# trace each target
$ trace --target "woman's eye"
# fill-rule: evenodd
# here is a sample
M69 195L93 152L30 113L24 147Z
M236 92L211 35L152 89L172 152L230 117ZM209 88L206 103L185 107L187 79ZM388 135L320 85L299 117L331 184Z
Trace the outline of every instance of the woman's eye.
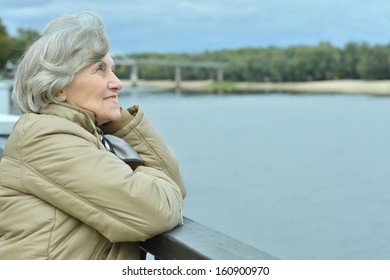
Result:
M102 72L103 71L104 73L105 69L105 68L103 64L99 64L96 69L96 72Z

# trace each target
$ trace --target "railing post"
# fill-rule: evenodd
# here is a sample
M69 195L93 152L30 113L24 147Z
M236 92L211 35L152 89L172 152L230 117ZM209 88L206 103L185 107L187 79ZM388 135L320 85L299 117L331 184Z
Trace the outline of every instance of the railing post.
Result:
M130 77L131 83L133 87L137 87L138 81L138 67L137 63L134 63L131 67L131 72Z
M178 65L176 65L175 70L175 90L178 91L180 90L181 82L181 67Z
M217 70L217 81L219 82L223 82L224 77L223 76L223 67L218 67Z
M10 104L11 106L11 83L7 81L1 81L0 84L0 114L10 114L11 109Z

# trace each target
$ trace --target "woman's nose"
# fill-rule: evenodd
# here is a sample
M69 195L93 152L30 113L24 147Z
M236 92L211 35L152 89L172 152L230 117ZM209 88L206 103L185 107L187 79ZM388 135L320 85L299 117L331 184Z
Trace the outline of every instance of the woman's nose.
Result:
M123 84L119 78L115 75L116 74L112 72L111 75L110 81L109 81L108 85L110 89L115 90L121 90L123 86Z

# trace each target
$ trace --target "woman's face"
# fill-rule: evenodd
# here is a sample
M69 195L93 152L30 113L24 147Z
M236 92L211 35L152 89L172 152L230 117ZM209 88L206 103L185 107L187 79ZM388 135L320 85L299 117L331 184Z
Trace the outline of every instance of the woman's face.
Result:
M72 83L65 87L59 95L61 99L69 103L88 110L94 112L96 116L96 120L99 125L119 119L121 114L118 99L119 90L122 88L122 83L113 72L114 64L113 60L108 53L100 62L88 66L84 68L76 74Z

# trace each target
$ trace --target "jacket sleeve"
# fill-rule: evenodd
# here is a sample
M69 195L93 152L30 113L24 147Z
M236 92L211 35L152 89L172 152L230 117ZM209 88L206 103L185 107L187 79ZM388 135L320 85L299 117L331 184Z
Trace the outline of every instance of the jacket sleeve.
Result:
M30 126L24 135L26 140L21 145L21 151L31 151L22 156L23 160L22 168L20 172L24 189L27 193L31 193L94 228L112 242L141 241L171 229L182 222L182 194L181 190L173 179L160 169L147 166L140 166L134 172L124 163L111 153L105 150L95 136L76 125L71 127L54 121L47 124L47 128ZM49 129L57 126L55 133Z
M121 119L103 126L102 128L105 133L113 134L127 141L138 153L145 162L146 166L148 166L162 171L175 181L179 187L183 198L186 196L186 190L179 168L178 161L175 154L165 142L157 130L149 120L143 111L141 107L136 105L125 110L122 110Z

